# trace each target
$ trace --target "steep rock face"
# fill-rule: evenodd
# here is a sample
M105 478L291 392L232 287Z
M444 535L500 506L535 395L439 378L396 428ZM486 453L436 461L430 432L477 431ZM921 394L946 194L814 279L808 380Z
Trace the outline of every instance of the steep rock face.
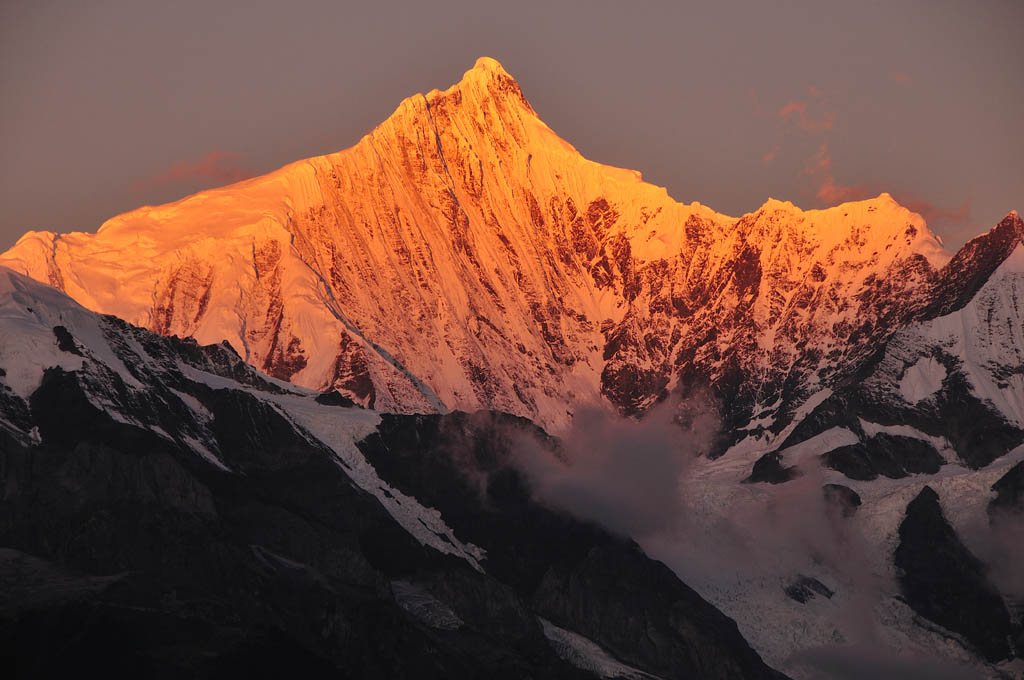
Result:
M899 543L894 554L895 565L900 571L900 583L908 604L921 615L952 631L961 634L989 660L994 661L1010 657L1012 652L1009 641L1014 631L1008 610L998 592L988 579L983 566L965 547L944 516L936 493L927 485L907 507L906 516L899 528Z
M848 375L892 329L901 326L928 294L947 256L920 220L884 194L875 200L839 206L825 211L802 211L789 204L770 200L760 211L737 220L728 234L707 244L708 253L683 253L670 265L695 269L701 279L689 283L684 305L659 304L660 280L652 276L652 289L644 305L634 304L629 313L647 318L636 323L668 346L662 373L682 382L709 382L726 405L726 429L746 424L753 416L772 421L778 429L787 422L792 408L816 391ZM605 378L618 366L645 365L652 357L637 350L652 342L636 333L614 353L605 369ZM653 394L636 404L647 404Z
M854 479L872 479L880 475L892 478L908 474L933 473L946 462L960 462L972 469L980 469L1024 442L1024 245L1020 240L1024 224L1014 213L989 233L970 242L938 275L939 283L923 305L912 310L904 326L890 333L847 379L838 382L811 411L784 436L773 451L779 465L793 465L788 453L817 443L816 452L825 456L825 463ZM949 281L957 281L971 297L949 297ZM959 305L940 317L935 313Z
M409 98L380 126L348 150L295 163L269 175L116 217L94 234L27 233L0 262L61 289L85 305L162 333L193 336L202 343L229 342L249 363L279 378L319 390L338 389L361 404L399 412L491 408L526 416L556 431L568 421L567 405L605 397L625 413L639 413L672 388L711 385L725 406L725 427L783 428L797 405L817 390L848 378L893 331L924 315L944 313L968 298L1019 236L1019 225L1011 220L951 260L920 219L887 196L813 212L771 199L757 212L735 220L696 203L683 206L632 172L588 162L541 122L514 80L495 61L483 58L452 88Z
M1000 223L989 232L971 240L951 259L946 268L946 272L932 302L927 309L926 318L943 316L962 308L986 282L989 278L1020 244L1024 238L1024 222L1016 211L1012 211Z

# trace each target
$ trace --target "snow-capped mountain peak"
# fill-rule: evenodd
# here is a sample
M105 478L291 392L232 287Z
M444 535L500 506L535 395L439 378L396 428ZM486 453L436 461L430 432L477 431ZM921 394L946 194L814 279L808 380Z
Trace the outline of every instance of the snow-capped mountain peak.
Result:
M699 204L680 204L637 172L589 162L540 120L513 78L495 60L483 57L452 87L406 98L390 117L350 149L293 163L267 175L199 193L166 206L146 206L107 221L96 234L31 232L0 258L0 263L64 290L84 305L163 333L192 336L206 344L226 340L250 363L278 378L316 389L337 388L363 404L398 411L494 408L529 417L556 431L567 423L573 403L607 400L626 413L638 413L678 383L708 382L737 407L735 423L750 418L756 406L799 401L815 389L850 374L892 330L916 317L929 301L945 310L964 303L1005 248L973 245L993 257L949 256L921 218L886 195L821 210L805 210L776 199L738 220Z

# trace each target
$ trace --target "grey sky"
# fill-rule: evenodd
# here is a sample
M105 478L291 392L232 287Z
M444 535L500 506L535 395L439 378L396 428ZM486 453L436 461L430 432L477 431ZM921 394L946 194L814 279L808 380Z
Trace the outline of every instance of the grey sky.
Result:
M406 2L177 2L4 0L0 13L0 250L29 228L94 231L107 218L143 204L163 203L248 173L260 174L299 158L335 151L353 144L410 94L452 84L481 54L497 58L516 79L543 120L592 160L636 169L681 201L699 201L731 215L754 210L770 195L809 208L884 190L922 210L951 247L990 226L1012 208L1024 211L1024 3L1019 0L951 0L716 2Z

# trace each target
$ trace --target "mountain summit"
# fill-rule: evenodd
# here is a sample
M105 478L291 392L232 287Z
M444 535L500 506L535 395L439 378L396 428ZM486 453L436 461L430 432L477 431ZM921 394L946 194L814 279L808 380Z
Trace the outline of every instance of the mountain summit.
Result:
M110 313L160 333L194 337L205 344L226 340L252 365L278 378L319 390L336 389L362 404L396 412L491 408L525 416L556 430L567 424L572 404L607 399L624 413L639 413L677 385L707 384L732 405L728 424L741 425L763 408L791 405L851 374L890 334L934 306L937 295L956 300L998 263L992 259L972 260L977 273L947 272L951 258L920 218L887 195L811 212L774 200L738 220L696 203L680 204L637 173L588 161L540 120L515 81L497 61L483 56L452 88L407 98L385 122L348 150L292 163L270 174L155 207L144 207L108 220L96 234L29 232L0 259L1 264L56 286L90 309Z

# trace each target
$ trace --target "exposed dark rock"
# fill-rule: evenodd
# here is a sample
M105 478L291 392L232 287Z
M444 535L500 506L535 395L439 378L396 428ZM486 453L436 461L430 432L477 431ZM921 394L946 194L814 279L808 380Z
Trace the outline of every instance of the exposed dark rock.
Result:
M936 407L945 436L967 466L975 469L982 468L1024 442L1024 432L1017 428L975 396L965 377L958 372L948 377L943 390L937 394Z
M602 392L612 403L616 404L623 415L630 416L642 414L669 382L663 371L640 368L632 364L621 365L609 363L604 368L601 375Z
M1006 605L988 578L984 566L963 544L943 514L937 494L927 485L907 506L906 516L899 528L899 543L894 554L894 562L898 570L900 586L907 603L920 615L962 636L991 662L1011 657L1010 639L1014 632Z
M864 481L876 479L879 474L876 464L871 460L869 452L862 442L854 445L843 446L823 454L822 459L825 466L838 471L851 479ZM886 467L894 472L895 477L904 476L893 466Z
M28 433L32 427L31 415L27 403L13 392L7 385L0 382L0 413L2 417L0 421L0 432L5 431L3 420L17 428L19 433Z
M925 473L935 474L944 462L938 451L926 441L909 437L879 433L860 443L841 447L823 454L822 458L826 466L841 472L848 477L855 480L872 480L880 475L890 478L901 478L913 474Z
M832 395L811 411L793 430L779 446L781 450L798 444L834 427L843 427L850 430L859 435L863 434L857 412L849 400L838 395Z
M758 483L765 482L773 484L785 483L799 476L799 470L794 466L788 466L784 467L781 463L781 454L777 451L764 454L754 464L750 476L744 479L744 483Z
M52 328L58 343L58 348L63 351L77 355L82 356L81 352L75 343L74 339L70 332L63 326L59 325Z
M315 397L315 402L326 405L338 406L348 408L358 406L352 399L342 394L337 390L330 390L320 394Z
M990 231L973 239L963 246L945 266L941 273L930 304L922 310L922 318L929 319L943 316L964 307L1002 263L1024 239L1024 222L1016 213L1011 213Z
M557 625L577 630L603 646L624 661L663 678L718 678L751 677L778 678L782 676L764 666L753 651L740 653L729 641L739 636L735 623L707 604L677 579L664 564L649 559L634 545L619 543L593 547L579 564L553 564L531 600L537 611ZM637 607L633 613L626 613L631 606Z
M361 344L346 333L341 336L338 353L335 362L333 376L329 386L337 391L342 391L348 395L356 402L368 408L373 408L376 400L376 392L365 350Z
M803 605L819 595L829 599L836 593L832 590L815 578L800 574L795 580L783 589L787 596Z

